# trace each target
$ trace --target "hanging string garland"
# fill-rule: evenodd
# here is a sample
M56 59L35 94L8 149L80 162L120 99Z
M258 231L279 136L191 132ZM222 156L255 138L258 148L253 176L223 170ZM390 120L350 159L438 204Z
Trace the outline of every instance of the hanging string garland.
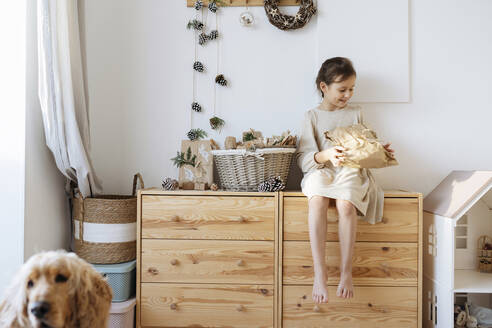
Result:
M279 11L278 6L279 0L264 0L264 6L266 14L271 24L282 30L291 30L300 28L306 25L309 20L317 11L315 6L312 0L301 0L301 4L299 10L295 16L283 14Z
M216 65L216 77L214 87L214 96L213 113L213 117L209 119L210 127L214 130L218 130L220 131L225 124L225 121L216 115L217 91L217 85L218 83L224 86L228 84L223 75L224 74L219 74L220 65L220 42L221 41L217 40L216 45L217 49L216 60L217 60ZM210 35L215 39L219 38L218 37L218 16L216 13L215 17L216 19L215 30L211 31ZM215 1L208 4L210 9L210 4L215 3ZM211 8L210 11L214 12Z

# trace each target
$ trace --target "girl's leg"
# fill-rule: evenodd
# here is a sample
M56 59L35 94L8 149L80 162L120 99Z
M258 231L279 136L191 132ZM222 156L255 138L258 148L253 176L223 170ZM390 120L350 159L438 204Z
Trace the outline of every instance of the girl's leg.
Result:
M308 217L310 241L311 246L314 270L314 280L312 296L314 302L319 303L328 301L328 294L326 286L327 275L326 271L325 254L325 247L327 223L327 212L329 204L329 198L318 196L312 196L309 201L309 213Z
M337 291L337 296L344 298L353 298L352 268L352 263L354 248L356 238L357 218L356 208L349 201L336 199L336 203L339 219L339 237L341 258L340 269L340 282Z

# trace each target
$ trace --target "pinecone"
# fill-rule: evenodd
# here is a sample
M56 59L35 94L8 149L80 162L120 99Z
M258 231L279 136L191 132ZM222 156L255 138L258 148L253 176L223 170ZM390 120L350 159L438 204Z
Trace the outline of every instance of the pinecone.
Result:
M216 2L217 1L211 1L208 6L209 10L214 13L216 13L218 8Z
M187 136L191 141L203 139L203 138L207 137L207 132L202 129L199 128L195 129L191 129L187 134Z
M285 188L285 184L283 181L280 176L276 177L272 177L268 179L261 183L258 187L258 191L261 192L274 192L283 190Z
M195 19L192 20L187 23L187 27L188 29L192 28L196 30L202 30L204 25L203 23Z
M204 70L204 66L201 62L197 61L193 64L193 69L199 72L203 72Z
M208 36L204 33L202 33L204 32L200 33L199 38L199 43L200 45L204 45L207 41L208 40Z
M224 75L221 74L216 76L215 82L223 86L226 86L227 85L227 81L224 76Z
M178 181L174 179L170 178L167 178L163 180L162 186L164 190L174 190L178 189L179 185Z
M218 38L219 34L217 30L213 30L209 33L208 38L209 40L213 40Z
M210 187L210 190L215 191L217 191L219 188L217 184L216 183L212 183Z
M194 5L194 7L196 10L200 10L203 6L203 2L201 0L197 0Z
M196 112L201 112L202 110L201 106L196 102L193 102L192 105L192 110Z

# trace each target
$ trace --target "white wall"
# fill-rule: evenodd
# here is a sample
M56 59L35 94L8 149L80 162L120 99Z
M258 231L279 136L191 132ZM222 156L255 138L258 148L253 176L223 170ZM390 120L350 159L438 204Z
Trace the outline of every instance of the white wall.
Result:
M68 201L64 191L65 178L58 170L53 157L49 149L46 145L41 112L38 96L37 35L36 0L28 0L27 23L27 77L26 86L27 90L26 115L25 178L24 259L40 251L58 249L67 249L69 245L70 233L70 215L68 207Z
M160 186L160 180L167 176L177 176L177 171L170 162L190 126L189 122L192 93L193 33L184 27L195 9L185 7L185 0L108 0L102 1L84 0L86 53L89 102L92 130L94 164L96 171L103 181L106 192L129 193L131 186L131 174L141 171L148 186ZM400 166L374 171L377 179L384 188L400 188L427 193L452 170L492 169L492 155L490 148L490 125L492 121L492 41L492 22L489 18L492 7L490 0L463 1L453 0L410 0L410 34L411 102L403 104L365 104L365 119L385 139L393 143ZM253 7L257 23L253 29L240 27L237 16L245 8L226 8L220 17L222 71L231 83L230 87L218 90L218 113L228 123L220 135L212 133L212 137L221 142L228 135L240 136L241 132L250 128L261 130L265 135L277 134L287 129L298 132L303 112L317 103L318 97L314 85L316 73L316 18L301 30L288 32L278 30L269 24L261 7ZM198 47L199 57L209 68L209 74L199 77L197 95L206 112L194 115L194 127L208 127L208 119L212 114L213 77L215 73L215 43L210 43L204 48ZM344 33L342 27L329 33ZM358 24L349 20L346 24Z

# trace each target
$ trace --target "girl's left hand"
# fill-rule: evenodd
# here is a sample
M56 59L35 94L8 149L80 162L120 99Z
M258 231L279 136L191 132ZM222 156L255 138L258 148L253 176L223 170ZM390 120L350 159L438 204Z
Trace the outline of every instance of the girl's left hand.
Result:
M390 148L391 143L388 143L382 146L389 152L392 153L394 153L394 150Z

